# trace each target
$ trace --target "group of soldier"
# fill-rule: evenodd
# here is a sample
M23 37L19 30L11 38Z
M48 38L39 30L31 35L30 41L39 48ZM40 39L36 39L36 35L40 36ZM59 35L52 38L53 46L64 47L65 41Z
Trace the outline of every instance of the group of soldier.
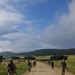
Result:
M16 70L16 66L13 61L14 60L9 60L9 62L7 66L7 69L8 75L15 75L16 74L17 75ZM61 63L61 75L65 75L65 70L67 66L65 60L63 59ZM37 66L36 65L36 60L32 62L34 63L32 65L31 61L29 59L28 62L28 70L30 73L32 66L33 65L33 67ZM54 69L54 62L51 60L52 61L48 61L48 65L51 65L52 69Z
M65 70L67 67L67 65L64 58L61 63L61 75L65 75ZM54 64L53 60L49 60L48 63L49 66L50 64L53 70L54 68Z
M16 66L14 62L12 61L14 60L9 60L9 63L8 63L6 68L8 73L8 75L15 75L16 74L17 75L16 70ZM30 73L32 66L32 64L30 60L28 60L28 70ZM36 61L37 60L33 61L33 67L37 66L36 65Z
M49 66L50 64L53 70L54 68L54 62L51 60L49 60L48 63Z
M34 63L32 64L29 59L28 62L28 70L30 73L32 66L35 67L36 65L36 60L32 62Z

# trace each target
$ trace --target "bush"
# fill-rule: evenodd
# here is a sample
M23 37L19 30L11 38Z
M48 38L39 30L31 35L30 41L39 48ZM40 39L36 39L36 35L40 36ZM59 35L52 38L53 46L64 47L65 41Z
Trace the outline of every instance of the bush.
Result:
M3 58L4 60L3 56L0 56L0 62L2 62Z
M38 61L49 61L49 59L38 59Z
M15 56L11 56L11 59L20 59L20 57Z
M55 56L51 56L50 59L51 60L60 60L64 59L67 60L68 58L68 56L60 55L53 55Z
M33 56L25 56L24 59L27 60L35 60L37 59Z

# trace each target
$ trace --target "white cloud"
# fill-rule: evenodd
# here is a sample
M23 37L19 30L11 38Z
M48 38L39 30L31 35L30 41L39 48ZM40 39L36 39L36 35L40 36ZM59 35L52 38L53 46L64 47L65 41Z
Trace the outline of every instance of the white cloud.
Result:
M40 46L39 43L41 41L39 41L37 36L39 36L35 34L37 29L36 30L36 26L33 26L33 22L28 20L25 20L24 22L25 17L26 19L25 13L24 15L19 12L16 7L17 6L20 6L19 3L25 3L25 7L36 4L40 2L46 1L44 0L24 0L26 1L22 0L24 1L20 0L0 0L0 37L1 35L0 40L0 52L3 51L13 51L18 52L20 51L21 53L21 49L23 51L27 50L25 51L29 50L33 50L39 47ZM18 31L18 25L21 23L25 23L23 24L27 25L27 29L26 27L27 31L26 29L27 33L26 34L19 32ZM15 4L16 4L16 6L12 5Z
M0 41L0 52L5 51L12 51L10 50L14 47L12 47L12 42L10 41Z
M2 37L6 39L2 41L0 41L0 50L2 51L3 48L3 51L7 51L5 50L10 51L8 50L15 52L20 52L31 51L39 48L40 46L40 42L38 37L34 35L30 34L32 35L29 34L19 33L15 33L11 34L5 35ZM1 43L2 43L2 44L1 45Z
M23 21L23 19L24 18L23 15L19 11L17 11L17 9L14 8L14 6L10 3L10 0L0 0L0 51L12 51L14 47L13 47L13 42L12 42L12 39L11 40L8 40L9 39L9 37L7 38L7 37L2 37L6 35L9 35L9 34L14 34L18 32L17 26L18 27L19 24ZM8 34L8 33L10 33ZM15 35L14 36L15 36ZM14 38L15 38L15 37Z
M51 24L47 27L43 33L42 38L43 36L43 41L48 44L53 45L58 48L74 48L75 46L75 0L72 0L71 4L69 4L69 11L66 15L65 13L62 15L60 17L57 24L55 24L51 25Z
M12 10L16 9L14 7L13 9L13 5L12 7L9 2L11 1L9 0L0 0L0 9Z
M18 10L14 8L14 7L10 2L10 0L0 0L0 35L3 35L9 33L17 32L17 25L21 23L24 17L23 16L20 12L16 11Z

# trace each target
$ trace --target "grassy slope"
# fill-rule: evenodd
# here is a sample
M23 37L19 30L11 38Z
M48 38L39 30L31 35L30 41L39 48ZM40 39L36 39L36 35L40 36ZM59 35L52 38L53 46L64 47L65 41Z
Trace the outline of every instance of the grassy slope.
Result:
M17 72L16 70L17 74L18 75L22 75L26 70L27 72L27 63L23 62L20 64L16 64L17 68ZM0 66L0 75L7 75L6 67L7 63L2 63Z

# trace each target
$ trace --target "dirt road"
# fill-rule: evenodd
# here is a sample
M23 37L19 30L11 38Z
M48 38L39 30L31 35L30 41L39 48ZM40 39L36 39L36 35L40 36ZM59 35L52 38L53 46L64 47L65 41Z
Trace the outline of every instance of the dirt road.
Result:
M22 75L61 75L61 69L60 69L56 67L53 69L49 66L46 64L38 62L36 67L33 67L31 71L32 72L27 72L24 74ZM65 75L74 75L72 74L68 72L67 71Z

